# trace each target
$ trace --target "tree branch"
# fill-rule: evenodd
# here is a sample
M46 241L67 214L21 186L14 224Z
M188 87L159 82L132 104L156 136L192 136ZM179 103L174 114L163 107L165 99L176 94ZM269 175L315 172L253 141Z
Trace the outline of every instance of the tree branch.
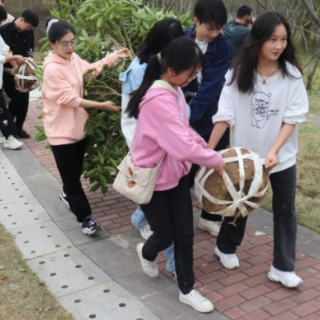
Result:
M320 29L320 20L317 15L315 10L314 9L313 2L311 5L310 0L301 0L304 5L304 6L310 15L313 21L315 22L319 29Z
M263 5L261 4L259 0L256 0L257 4L263 8L263 9L267 10L267 8Z

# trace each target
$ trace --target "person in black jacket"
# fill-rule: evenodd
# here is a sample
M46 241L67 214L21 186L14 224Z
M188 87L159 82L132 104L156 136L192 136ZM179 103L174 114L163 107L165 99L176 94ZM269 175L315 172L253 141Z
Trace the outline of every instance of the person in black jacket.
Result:
M0 34L5 42L10 48L13 55L20 55L26 57L33 57L34 53L34 33L32 29L33 27L37 27L39 22L39 17L38 13L31 9L27 9L22 12L21 16L16 19L12 22L4 25L0 27ZM30 138L29 134L22 129L28 109L29 101L29 93L23 93L17 90L16 89L13 76L5 72L3 77L4 89L7 95L11 100L9 103L9 110L14 120L15 118L15 124L17 128L17 133L20 138ZM10 68L11 64L5 64L4 68Z
M4 135L0 137L0 144L3 144L3 147L6 148L15 150L20 148L23 144L22 142L16 139L16 127L9 111L7 108L5 100L3 96L2 90L3 80L3 63L9 62L13 67L17 67L17 62L21 63L25 63L25 59L21 56L13 56L9 47L6 45L1 36L0 37L0 131ZM4 7L0 5L0 24L7 19L7 13Z

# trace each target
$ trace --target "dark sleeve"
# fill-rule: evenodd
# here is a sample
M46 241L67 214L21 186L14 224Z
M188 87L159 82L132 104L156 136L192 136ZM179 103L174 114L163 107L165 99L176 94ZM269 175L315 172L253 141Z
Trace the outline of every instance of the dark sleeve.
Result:
M189 104L191 111L190 123L193 124L198 122L206 111L206 110L210 108L214 102L218 103L218 101L223 85L225 81L225 75L230 67L232 59L233 53L233 47L231 42L225 38L223 38L217 48L216 52L212 53L210 57L206 56L208 60L205 68L202 74L202 81L201 85L196 94Z

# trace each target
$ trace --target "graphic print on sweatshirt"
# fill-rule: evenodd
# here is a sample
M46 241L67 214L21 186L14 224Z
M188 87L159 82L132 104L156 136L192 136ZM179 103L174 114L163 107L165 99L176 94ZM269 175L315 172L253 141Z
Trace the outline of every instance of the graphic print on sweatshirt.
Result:
M256 91L258 90L254 90L253 95L251 101L251 122L252 126L261 129L265 126L267 122L270 118L269 110L271 93L265 94L267 93Z

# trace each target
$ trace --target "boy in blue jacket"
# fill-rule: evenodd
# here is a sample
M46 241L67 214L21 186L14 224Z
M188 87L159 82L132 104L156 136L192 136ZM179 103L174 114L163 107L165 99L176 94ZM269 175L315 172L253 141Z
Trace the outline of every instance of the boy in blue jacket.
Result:
M225 75L230 67L233 55L233 45L221 32L224 25L227 21L227 11L224 3L220 0L199 0L196 4L194 10L194 26L185 30L185 35L195 40L198 45L206 57L206 66L190 84L183 88L184 93L191 110L190 125L194 128L196 132L208 142L213 128L212 117L217 113L220 94L225 81ZM208 231L214 236L219 235L221 216L210 214L202 209L201 217L198 224L199 228ZM215 150L226 149L229 145L229 131L227 131L221 139ZM190 188L193 184L195 174L200 166L193 165L189 174L189 178Z

